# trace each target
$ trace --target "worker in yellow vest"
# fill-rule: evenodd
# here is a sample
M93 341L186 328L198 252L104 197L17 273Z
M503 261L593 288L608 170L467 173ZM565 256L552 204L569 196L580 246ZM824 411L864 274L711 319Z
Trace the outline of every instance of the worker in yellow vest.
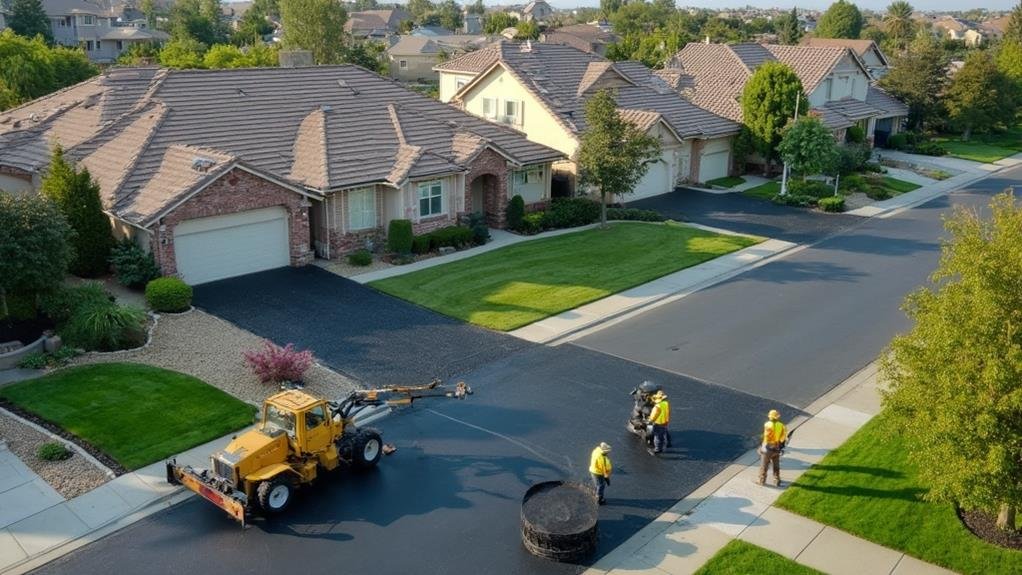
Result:
M780 420L780 413L776 410L769 410L768 421L764 423L762 444L760 449L761 459L761 466L757 483L761 486L765 484L768 468L772 463L775 486L781 486L780 471L780 455L787 442L787 430L785 426Z
M653 450L650 452L655 455L660 453L666 448L668 433L668 426L670 419L670 406L665 393L661 390L656 392L653 396L652 399L654 405L649 417L648 423L652 425L653 445Z
M609 456L612 446L602 441L591 453L591 461L589 469L596 491L597 499L599 505L605 505L605 500L604 495L606 486L610 486L610 478L612 470L612 465Z

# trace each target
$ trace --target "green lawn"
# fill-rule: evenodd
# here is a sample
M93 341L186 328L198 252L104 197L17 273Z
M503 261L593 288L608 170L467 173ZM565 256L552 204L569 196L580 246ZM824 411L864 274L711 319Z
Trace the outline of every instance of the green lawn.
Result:
M905 457L910 447L901 439L883 434L884 416L878 416L865 426L844 444L811 468L779 498L778 506L919 558L962 573L995 574L1022 573L1022 553L987 544L970 533L961 523L950 505L926 502L922 498L927 489L916 479L915 470Z
M0 388L0 398L53 423L83 439L110 456L127 469L136 469L244 427L253 422L253 407L193 377L180 373L138 364L110 363L67 368L40 378Z
M371 283L377 289L456 318L496 330L512 330L531 323L759 242L759 238L717 234L674 223L649 224L633 223L613 223L608 229L594 229L520 243L462 260Z
M732 540L697 571L695 575L747 575L751 574L762 575L823 575L819 571L797 563L781 555L755 545L739 540Z
M922 187L918 184L912 183L887 176L883 176L882 180L883 183L882 188L887 190L893 196L912 191Z
M707 186L717 186L727 188L732 188L745 183L745 179L737 176L729 176L715 179L705 182Z
M947 136L934 138L933 141L941 143L948 151L951 156L984 163L990 163L1018 153L1022 151L1022 126L1007 131L993 134L973 135L969 141L964 141L958 136Z
M769 201L780 192L780 181L771 181L741 192L744 195L758 199Z

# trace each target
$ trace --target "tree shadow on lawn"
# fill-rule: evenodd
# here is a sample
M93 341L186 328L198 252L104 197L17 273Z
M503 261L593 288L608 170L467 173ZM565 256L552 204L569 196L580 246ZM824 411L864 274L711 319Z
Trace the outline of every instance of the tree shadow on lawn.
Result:
M852 498L893 499L914 502L921 502L923 496L927 490L919 487L911 487L896 489L876 489L854 485L824 486L800 482L795 486L801 490L816 492Z
M826 472L856 473L869 475L880 478L897 479L905 477L904 473L889 469L878 467L854 465L828 464L816 464L814 469Z

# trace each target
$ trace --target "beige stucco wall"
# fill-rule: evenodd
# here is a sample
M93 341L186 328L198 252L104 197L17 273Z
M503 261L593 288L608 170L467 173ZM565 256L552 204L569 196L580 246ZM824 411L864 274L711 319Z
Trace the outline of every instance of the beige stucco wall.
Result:
M460 73L454 72L439 72L439 98L441 102L446 103L450 101L460 88L458 86L459 81L463 82L466 84L474 78L473 74Z
M827 78L819 84L809 96L811 107L823 106L826 102L850 97L859 100L865 100L870 80L866 74L851 57L846 55L838 64Z
M432 80L436 79L436 72L432 70L433 66L437 65L439 61L436 54L398 55L392 55L388 54L390 77L403 81ZM400 66L400 61L405 61L407 66L404 70Z
M31 180L21 178L5 174L0 174L0 191L3 191L11 193L25 193L33 191L33 184Z

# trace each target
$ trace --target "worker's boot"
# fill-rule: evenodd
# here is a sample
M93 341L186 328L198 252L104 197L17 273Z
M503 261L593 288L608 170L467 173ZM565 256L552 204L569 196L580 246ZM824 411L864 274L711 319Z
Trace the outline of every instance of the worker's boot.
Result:
M780 487L782 483L782 482L779 476L774 478L774 483L776 487Z

